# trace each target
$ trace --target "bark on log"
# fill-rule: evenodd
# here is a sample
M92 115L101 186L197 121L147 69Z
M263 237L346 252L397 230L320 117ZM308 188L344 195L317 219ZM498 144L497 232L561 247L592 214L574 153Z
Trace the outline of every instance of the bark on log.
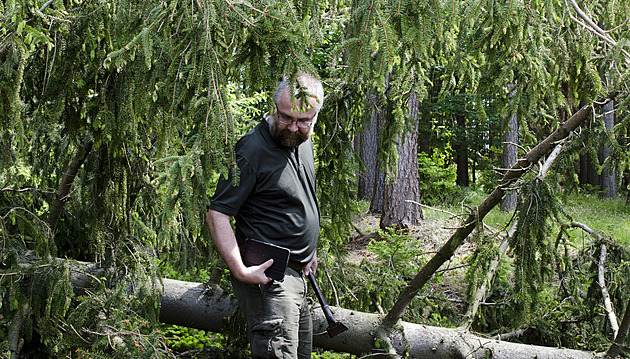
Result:
M583 351L512 343L479 336L463 330L435 327L401 321L394 331L390 333L390 341L400 354L408 349L408 358L444 359L455 358L481 358L506 359L545 358L549 359L562 358L596 358L595 354ZM224 330L224 319L234 311L236 302L219 287L208 287L204 284L163 279L163 296L160 318L161 322L217 332ZM338 307L330 307L336 319L344 323L350 329L330 339L326 331L328 324L319 306L313 306L311 310L314 328L314 345L321 348L359 355L369 353L374 343L374 333L380 327L383 316L375 314L354 311Z
M400 354L408 349L408 358L446 359L463 358L523 359L528 358L550 359L571 358L579 359L601 357L593 353L582 351L514 343L480 336L461 329L436 327L400 321L393 331L389 333L389 341ZM164 278L161 288L162 295L160 317L161 323L178 325L215 332L222 332L225 328L226 319L236 310L236 300L220 287L203 283L187 282ZM354 311L334 306L330 307L336 319L346 325L349 329L333 338L329 338L326 331L328 324L319 306L312 306L311 311L313 319L314 345L321 348L359 355L371 353L374 342L374 335L381 326L383 315ZM105 270L97 264L82 262L72 262L71 267L71 281L77 293L90 286L89 280L96 280Z
M219 332L224 329L224 320L232 314L236 307L236 301L220 288L211 286L201 283L187 282L169 279L162 279L163 287L163 294L161 304L160 321L164 323L173 324L194 328Z

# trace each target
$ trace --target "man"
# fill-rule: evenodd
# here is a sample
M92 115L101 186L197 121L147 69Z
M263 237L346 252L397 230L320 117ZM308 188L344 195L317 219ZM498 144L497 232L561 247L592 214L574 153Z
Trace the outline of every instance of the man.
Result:
M253 358L310 358L312 347L312 324L306 296L307 287L305 275L317 269L316 250L319 232L319 210L315 192L315 174L313 148L310 137L323 101L323 88L320 81L308 74L301 73L296 77L299 85L295 87L294 97L289 91L290 87L287 79L280 82L274 94L275 112L263 119L256 127L241 138L236 145L236 161L240 171L239 184L235 187L231 178L220 180L212 199L207 219L215 245L231 271L234 290L240 307L246 319ZM260 265L245 267L241 255L241 250L247 237L288 248L291 256L283 281L270 280L264 271L271 266L273 259ZM307 100L298 94L300 86L308 96ZM231 216L235 218L235 229L233 232L230 221Z

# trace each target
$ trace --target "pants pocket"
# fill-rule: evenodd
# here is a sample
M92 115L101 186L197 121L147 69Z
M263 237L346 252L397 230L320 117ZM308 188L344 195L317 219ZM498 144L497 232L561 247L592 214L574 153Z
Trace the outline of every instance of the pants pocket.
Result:
M253 358L281 358L282 354L281 350L283 341L281 325L283 320L282 318L272 318L270 319L266 319L252 325L251 330L252 335L251 342L251 352Z

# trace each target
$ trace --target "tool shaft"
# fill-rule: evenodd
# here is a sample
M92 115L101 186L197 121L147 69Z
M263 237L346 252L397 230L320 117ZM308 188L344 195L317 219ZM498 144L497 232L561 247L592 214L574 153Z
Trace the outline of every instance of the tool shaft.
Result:
M325 300L312 272L308 274L309 283L310 282L321 306L327 321L330 323L337 323L333 316L331 311Z

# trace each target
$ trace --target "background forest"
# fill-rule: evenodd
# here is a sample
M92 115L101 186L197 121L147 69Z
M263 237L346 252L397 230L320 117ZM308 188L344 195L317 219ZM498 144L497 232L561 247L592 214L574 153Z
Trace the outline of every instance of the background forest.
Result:
M379 314L379 331L353 335L370 335L371 343L360 351L321 342L324 349L383 353L411 357L422 339L409 336L399 345L390 338L399 320L449 328L544 346L626 355L630 310L628 234L629 205L630 2L617 0L464 0L248 1L4 0L0 4L0 357L167 357L188 355L237 357L246 355L237 315L232 315L222 334L211 335L160 322L165 278L217 285L229 292L224 266L212 246L204 220L216 180L234 167L232 145L272 107L269 96L280 76L306 70L320 75L327 96L314 133L322 221L318 276L331 304L356 311ZM366 259L354 260L351 253L360 246ZM364 226L359 220L376 217L376 225ZM494 355L483 350L461 356ZM98 271L84 269L98 262Z

